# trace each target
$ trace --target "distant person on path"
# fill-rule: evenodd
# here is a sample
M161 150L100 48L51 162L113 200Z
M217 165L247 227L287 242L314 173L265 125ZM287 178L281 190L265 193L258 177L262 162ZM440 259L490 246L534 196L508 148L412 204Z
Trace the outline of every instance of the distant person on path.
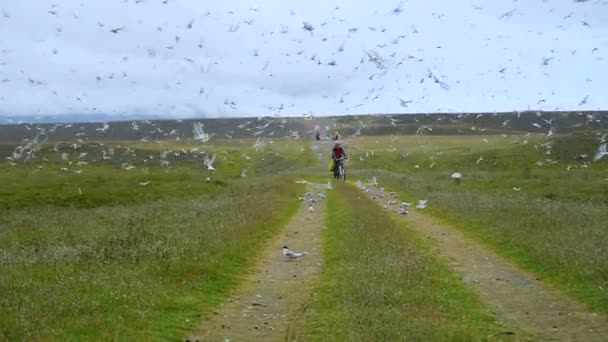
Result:
M315 137L316 141L320 141L320 132L318 131L316 131Z
M338 132L336 132L334 137L333 139L334 141L338 141L340 140L340 136Z

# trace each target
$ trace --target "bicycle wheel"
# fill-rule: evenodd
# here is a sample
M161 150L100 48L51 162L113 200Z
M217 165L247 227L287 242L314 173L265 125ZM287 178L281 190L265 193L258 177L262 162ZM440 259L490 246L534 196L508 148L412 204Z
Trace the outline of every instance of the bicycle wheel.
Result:
M344 167L341 164L340 167L340 177L344 183L346 180L346 175Z

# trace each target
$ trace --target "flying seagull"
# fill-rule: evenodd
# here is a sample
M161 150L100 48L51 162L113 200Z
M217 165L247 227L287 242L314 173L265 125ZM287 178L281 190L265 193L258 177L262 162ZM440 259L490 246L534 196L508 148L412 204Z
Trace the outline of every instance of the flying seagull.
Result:
M120 32L125 30L125 27L117 27L119 28L110 29L110 33L111 32L115 34L121 33Z

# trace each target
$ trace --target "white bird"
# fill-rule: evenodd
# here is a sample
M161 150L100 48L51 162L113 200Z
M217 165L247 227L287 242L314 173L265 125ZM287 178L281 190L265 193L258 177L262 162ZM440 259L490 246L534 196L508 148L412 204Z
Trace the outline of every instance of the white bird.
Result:
M296 259L304 256L307 255L307 252L303 252L299 253L291 250L286 246L283 246L282 251L283 249L283 254L286 258L291 259Z
M594 161L598 161L602 159L604 157L608 155L607 147L607 143L604 143L600 145L596 154L594 157Z
M314 207L310 204L309 203L308 210L308 211L312 213L313 212L315 211Z
M451 178L458 181L462 179L462 174L460 172L456 172L451 175Z
M150 184L151 182L152 181L148 181L144 182L140 182L139 185L142 186L146 186Z
M522 189L518 187L513 187L512 190L515 191L519 191Z
M104 123L102 128L97 128L96 131L104 134L107 133L108 129L109 129L109 125L108 123Z
M204 132L203 128L203 124L199 122L195 122L194 124L193 131L194 139L202 143L207 143L210 139L210 135Z
M427 204L427 200L419 200L417 205L416 208L418 209L422 209L426 208Z
M212 155L206 154L204 160L204 166L206 166L209 171L215 171L213 164L215 160L215 154Z
M405 215L409 214L409 213L408 209L404 208L400 208L398 212L400 216L401 215Z

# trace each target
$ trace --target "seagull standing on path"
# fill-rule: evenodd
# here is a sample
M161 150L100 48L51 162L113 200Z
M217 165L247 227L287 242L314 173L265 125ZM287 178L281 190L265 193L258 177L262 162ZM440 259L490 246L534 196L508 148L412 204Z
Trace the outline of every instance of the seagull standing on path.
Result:
M283 254L286 258L291 259L297 259L306 255L307 255L307 252L300 252L302 253L295 252L291 250L286 246L283 246L282 251L283 249Z

